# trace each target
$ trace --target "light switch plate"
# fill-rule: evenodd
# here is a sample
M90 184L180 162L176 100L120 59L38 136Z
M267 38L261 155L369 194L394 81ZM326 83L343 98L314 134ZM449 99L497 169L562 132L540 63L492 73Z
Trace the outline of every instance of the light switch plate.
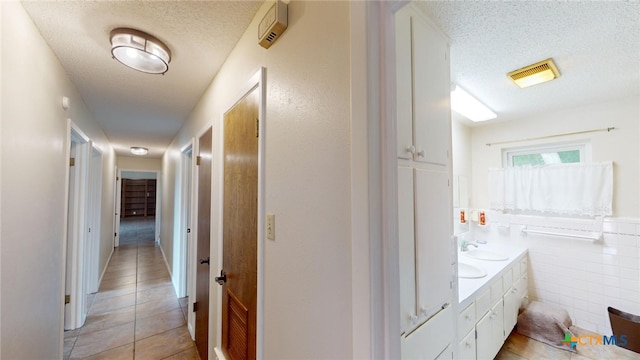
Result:
M266 235L267 239L274 240L275 240L275 214L269 213L267 214L266 229Z

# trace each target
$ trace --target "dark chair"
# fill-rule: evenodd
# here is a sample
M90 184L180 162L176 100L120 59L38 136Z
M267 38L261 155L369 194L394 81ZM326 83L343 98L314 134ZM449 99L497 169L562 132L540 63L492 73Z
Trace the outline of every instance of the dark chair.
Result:
M626 345L617 344L617 345L640 354L640 316L627 313L611 307L608 307L608 311L612 330L617 340L620 336L625 335L627 341Z

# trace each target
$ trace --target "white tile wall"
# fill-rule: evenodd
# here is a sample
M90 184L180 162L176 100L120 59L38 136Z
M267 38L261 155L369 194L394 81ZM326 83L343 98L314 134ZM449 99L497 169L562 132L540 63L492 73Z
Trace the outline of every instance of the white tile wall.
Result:
M640 219L608 218L601 220L567 219L504 214L488 211L487 216L488 227L471 226L471 235L473 239L497 243L502 242L510 242L529 247L529 292L530 298L558 305L566 309L577 326L606 335L612 334L607 311L609 305L624 311L640 315ZM521 231L524 225L548 231L576 233L603 232L603 239L594 243L587 241L530 234L522 236ZM510 224L509 231L498 226Z

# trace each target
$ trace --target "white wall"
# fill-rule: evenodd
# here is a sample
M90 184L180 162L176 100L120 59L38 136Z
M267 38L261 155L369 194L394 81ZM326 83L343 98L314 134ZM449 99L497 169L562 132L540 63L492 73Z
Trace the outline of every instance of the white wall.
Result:
M538 216L506 215L491 211L487 212L488 227L472 227L475 240L516 243L529 248L529 288L530 298L557 305L569 311L575 325L606 335L612 334L606 308L611 306L640 315L640 218L640 109L638 96L566 110L538 117L472 128L472 172L473 206L479 208L488 207L487 168L502 166L502 148L577 140L589 140L592 146L592 161L614 161L614 194L613 205L614 217L605 218L603 223L595 220ZM524 225L547 228L547 231L558 232L595 231L604 233L603 240L593 243L565 238L534 235L522 236L521 230ZM615 126L615 131L593 133L487 147L486 143L535 137ZM510 224L509 230L500 230L498 225Z
M452 163L453 175L464 175L471 181L472 169L472 138L471 136L472 132L470 127L466 126L460 116L453 112L452 113L451 120L452 126Z
M267 67L267 111L265 124L266 136L266 211L276 215L276 241L266 240L265 248L264 357L278 359L309 358L352 358L351 305L350 175L349 2L293 2L289 3L289 28L269 50L261 49L256 40L257 26L269 4L265 3L194 110L165 155L163 173L167 191L163 208L163 224L167 227L174 215L174 203L179 195L172 190L178 172L179 150L200 130L212 123L214 136L213 233L212 252L217 250L220 193L221 133L221 115L235 101L239 91L261 66ZM216 311L211 311L211 341L215 339ZM162 243L168 247L175 240L162 238ZM220 270L218 264L211 264L212 275ZM212 282L212 291L217 292L220 287ZM162 235L174 233L163 228ZM211 296L214 307L217 296Z
M48 359L62 357L62 323L65 239L64 234L65 195L68 160L66 156L67 118L71 118L100 148L104 156L102 245L113 240L113 191L115 156L111 147L55 56L44 41L19 2L2 2L2 77L1 88L2 167L1 202L2 212L1 237L1 321L2 343L0 357L6 359ZM70 97L72 107L66 112L61 107L62 95Z
M2 128L1 124L2 104L2 86L0 86L0 230L2 227L2 164ZM0 324L2 324L2 298L1 294L2 284L2 258L0 255ZM0 33L0 84L3 84L2 77L2 54L3 50L2 43L2 37ZM3 17L3 6L0 6L0 29L2 29ZM0 325L0 355L1 357L2 341L2 328ZM2 249L2 231L0 231L0 249Z
M589 140L592 145L593 161L614 161L614 183L613 216L639 218L640 214L640 163L639 159L640 153L640 100L637 96L615 101L590 105L578 108L564 110L537 117L477 127L472 129L472 160L473 206L479 208L488 207L488 197L487 170L491 167L502 167L502 149L527 145L577 140ZM488 147L485 143L513 140L602 128L615 127L616 130L609 132L599 132L535 141L514 143Z
M162 171L162 159L158 158L151 158L135 156L127 156L117 155L117 165L119 170L132 170L155 171Z

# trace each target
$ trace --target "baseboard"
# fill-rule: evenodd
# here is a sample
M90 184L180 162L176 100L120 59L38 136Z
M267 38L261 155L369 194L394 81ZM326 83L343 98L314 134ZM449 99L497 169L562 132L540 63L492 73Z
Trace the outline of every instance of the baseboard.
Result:
M226 360L226 358L220 348L216 347L214 349L215 355L217 360Z
M172 278L172 283L174 283L173 276L172 272L167 260L163 249L162 246L159 246L160 249L162 254L165 265L169 273L171 280ZM175 288L175 284L174 284L174 288Z
M112 248L108 258L105 265L103 269L100 277L98 283L98 290L100 289L101 283L108 267L111 259L114 252L114 249Z
M189 323L187 323L188 329L190 335L192 340L195 341L195 332L191 324Z

